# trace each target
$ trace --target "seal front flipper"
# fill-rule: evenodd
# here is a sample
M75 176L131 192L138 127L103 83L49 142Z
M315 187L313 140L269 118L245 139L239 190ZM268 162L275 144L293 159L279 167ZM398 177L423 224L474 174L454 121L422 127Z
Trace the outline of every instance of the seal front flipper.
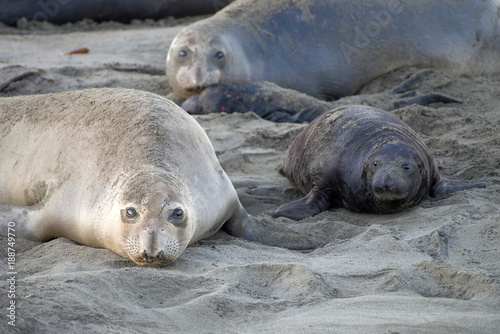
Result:
M443 178L438 179L430 189L429 196L433 198L439 198L452 193L464 190L475 188L484 188L488 185L485 183L469 183L461 181L455 180L451 180Z
M457 99L443 94L435 93L428 93L430 94L421 95L414 97L410 99L397 101L393 103L393 108L396 109L415 104L423 106L427 106L433 103L455 103L462 104L463 102Z
M245 209L240 204L238 212L232 217L224 223L223 228L227 233L233 236L242 238L246 240L252 241L256 241L256 238L254 234L255 222L253 217L249 216Z
M462 104L463 102L453 97L438 93L432 93L421 95L417 95L417 89L420 88L423 83L426 76L435 72L430 69L425 69L415 73L402 83L391 91L394 94L400 94L399 96L400 100L393 103L393 110L414 104L425 106L427 106L433 103L457 103Z
M272 216L277 217L281 216L289 218L296 220L300 220L308 217L316 215L324 211L328 210L331 206L330 200L328 195L321 191L314 185L312 189L304 198L284 205L274 212Z
M420 87L422 83L424 78L429 74L431 74L435 72L431 69L423 69L411 75L411 76L398 86L393 89L392 92L394 94L400 94L405 93L409 91L414 91Z

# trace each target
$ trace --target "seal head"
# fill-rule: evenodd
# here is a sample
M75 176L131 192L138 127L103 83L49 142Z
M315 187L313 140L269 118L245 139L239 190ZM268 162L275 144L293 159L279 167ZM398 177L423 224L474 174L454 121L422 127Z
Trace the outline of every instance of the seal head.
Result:
M132 260L138 265L157 266L164 266L172 263L180 256L191 241L189 231L195 228L194 217L190 217L189 206L183 199L186 189L180 192L175 190L171 182L169 187L163 178L140 175L127 184L122 194L123 200L119 207L120 224L121 228L120 235L122 242L116 244L121 246L117 253ZM144 193L140 189L148 189Z
M233 42L229 42L229 37L224 34L209 34L205 30L212 30L208 28L197 30L187 28L178 34L173 41L169 50L166 63L168 80L175 92L180 96L186 98L192 95L200 93L204 88L217 83L236 80L235 75L239 77L245 77L246 73L249 69L244 66L234 67L235 57L235 49L237 50L238 43Z
M238 39L240 27L235 27L230 31L221 31L209 25L194 24L181 31L173 40L166 58L167 78L172 88L179 96L186 98L199 93L204 89L209 86L223 82L230 82L241 83L249 81L253 73L258 69L251 70L250 65L252 64Z
M425 196L424 181L426 179L421 157L416 150L409 146L402 143L391 143L385 145L373 153L371 157L366 161L364 173L367 173L361 177L366 183L366 187L368 191L373 197L377 211L384 212L394 212L405 208L411 205L415 202L419 202L421 197Z

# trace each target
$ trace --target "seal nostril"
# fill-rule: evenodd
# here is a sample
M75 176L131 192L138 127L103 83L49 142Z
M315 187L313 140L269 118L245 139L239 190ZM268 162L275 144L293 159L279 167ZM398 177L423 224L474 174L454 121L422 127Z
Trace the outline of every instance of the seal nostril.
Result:
M148 258L148 256L146 250L144 250L142 254L143 259L145 262Z
M164 256L164 251L162 250L157 254L156 258L159 260L161 260Z

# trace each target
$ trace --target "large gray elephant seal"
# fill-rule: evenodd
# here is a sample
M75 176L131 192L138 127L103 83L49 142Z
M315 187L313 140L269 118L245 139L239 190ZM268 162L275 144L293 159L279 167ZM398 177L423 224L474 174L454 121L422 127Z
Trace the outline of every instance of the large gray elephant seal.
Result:
M411 66L488 70L499 66L500 36L499 0L464 1L460 0L378 0L374 1L352 0L237 0L211 17L188 26L179 33L171 44L167 57L167 76L170 84L178 95L186 98L213 84L222 83L246 84L258 81L269 81L285 88L290 88L321 99L331 99L353 94L372 79L397 68Z
M188 114L169 100L154 94L128 89L91 89L81 91L0 99L0 233L6 237L9 227L18 236L37 241L45 241L59 237L65 237L81 244L108 249L140 265L161 266L169 264L178 258L187 246L212 235L224 224L230 234L252 239L251 222L240 202L233 186L218 161L208 137L198 123Z
M435 197L475 187L485 187L484 183L467 183L445 179L440 175L437 165L428 148L411 128L392 114L376 108L365 106L352 105L335 109L318 117L299 134L286 153L281 172L307 196L302 199L285 205L276 211L273 215L298 219L317 214L330 208L343 207L356 211L378 213L394 213L416 205L429 196Z
M88 0L84 1L64 0L0 0L0 22L9 25L15 25L19 19L24 18L34 21L47 21L56 24L64 24L70 22L74 22L85 19L91 19L99 22L113 20L123 22L129 22L134 19L159 19L171 16L178 17L200 15L213 13L228 4L232 0Z

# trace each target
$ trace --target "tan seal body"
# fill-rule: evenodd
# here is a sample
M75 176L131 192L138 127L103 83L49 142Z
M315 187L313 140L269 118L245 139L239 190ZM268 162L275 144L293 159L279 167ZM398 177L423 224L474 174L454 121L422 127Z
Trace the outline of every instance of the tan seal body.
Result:
M239 201L234 188L218 161L208 137L198 123L184 111L169 100L154 94L128 89L92 89L81 91L0 99L0 230L5 237L8 226L15 226L16 234L37 241L44 241L59 237L64 237L89 246L107 248L141 265L166 265L177 259L188 245L214 234L225 222L232 234L251 238L245 228L250 221Z
M300 219L317 214L330 208L343 207L356 211L376 213L395 213L416 205L429 196L436 197L466 189L486 186L482 183L468 183L445 179L440 175L437 164L426 145L410 127L390 113L373 107L352 105L335 109L318 117L299 134L286 153L281 172L306 195L303 199L284 205L274 215Z
M179 33L171 44L167 57L167 76L170 84L178 95L186 98L213 84L222 83L246 84L258 81L267 81L323 99L330 99L353 94L372 79L390 71L405 66L418 66L478 70L499 69L500 35L499 0L464 1L460 0L275 0L237 0L211 17L188 26Z

